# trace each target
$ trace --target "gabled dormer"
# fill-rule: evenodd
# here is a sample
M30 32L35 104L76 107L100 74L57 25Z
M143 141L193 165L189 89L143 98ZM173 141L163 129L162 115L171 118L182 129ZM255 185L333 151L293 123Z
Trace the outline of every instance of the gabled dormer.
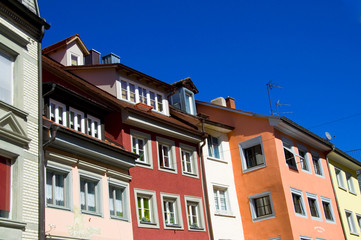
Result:
M83 42L80 38L78 34L72 36L59 42L48 47L43 49L43 54L49 56L49 57L65 66L73 66L84 65L84 57L89 55L89 51Z
M191 78L188 77L172 84L172 85L176 87L175 93L171 95L170 100L170 104L174 107L186 113L193 115L197 115L194 93L195 94L199 92L194 84L191 79Z

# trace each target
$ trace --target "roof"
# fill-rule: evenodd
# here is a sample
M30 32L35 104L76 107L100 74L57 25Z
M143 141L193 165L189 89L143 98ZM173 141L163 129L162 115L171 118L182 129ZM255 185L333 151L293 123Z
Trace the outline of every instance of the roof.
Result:
M123 109L131 111L150 119L165 123L182 130L183 131L191 132L201 136L201 131L198 131L196 127L178 120L173 117L162 114L152 111L143 110L135 105L118 99L114 96L90 83L74 74L68 71L59 63L55 61L44 55L43 56L43 68L48 70L53 74L57 75L77 88L82 91L86 89L89 94L91 94L95 101L98 101L107 106L115 110L119 110Z
M63 40L49 46L43 49L42 52L44 54L48 54L62 47L64 47L69 44L75 41L79 44L80 49L82 50L84 55L88 55L89 54L89 50L88 49L85 45L83 41L80 39L79 34L75 34L75 35L69 37Z

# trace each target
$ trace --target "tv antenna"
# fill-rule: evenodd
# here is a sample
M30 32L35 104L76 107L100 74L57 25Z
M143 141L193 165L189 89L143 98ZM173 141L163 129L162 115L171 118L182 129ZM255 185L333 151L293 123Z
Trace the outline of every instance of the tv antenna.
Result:
M283 88L282 87L271 83L273 81L269 81L266 85L267 85L268 97L269 97L270 109L272 117L274 115L273 111L271 98L270 91L271 90L273 90L271 89L275 87L279 88Z
M290 106L290 104L284 104L280 103L280 100L278 100L276 104L276 110L277 112L276 113L279 117L280 112L279 111L279 107L282 106ZM293 113L291 112L281 112L282 114L289 113Z

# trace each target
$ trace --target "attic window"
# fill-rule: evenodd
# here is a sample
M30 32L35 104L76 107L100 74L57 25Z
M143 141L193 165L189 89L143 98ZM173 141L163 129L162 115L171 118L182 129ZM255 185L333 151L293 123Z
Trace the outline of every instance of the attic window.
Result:
M79 65L78 62L78 57L72 54L71 57L71 64L72 66L76 66Z

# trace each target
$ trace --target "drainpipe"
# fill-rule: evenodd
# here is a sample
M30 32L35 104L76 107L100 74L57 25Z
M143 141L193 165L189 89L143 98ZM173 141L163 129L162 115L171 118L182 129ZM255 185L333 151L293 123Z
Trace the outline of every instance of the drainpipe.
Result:
M202 177L201 178L205 201L205 210L207 222L208 232L209 238L210 240L214 240L213 231L211 220L211 215L210 211L208 193L207 184L205 170L205 166L203 152L203 147L204 147L206 143L206 139L205 134L206 134L204 130L204 118L201 119L202 127L203 138L203 142L199 147L200 159L201 163L200 165L201 169L201 173Z
M339 210L339 219L341 223L343 232L345 239L347 239L347 236L345 230L345 225L342 220L341 217L341 210L338 199L336 195L334 182L332 177L331 176L330 165L329 161L328 156L330 153L334 152L335 148L334 144L331 143L331 148L332 148L326 155L327 166L330 174L331 184L332 184L332 188L335 198L338 210Z

